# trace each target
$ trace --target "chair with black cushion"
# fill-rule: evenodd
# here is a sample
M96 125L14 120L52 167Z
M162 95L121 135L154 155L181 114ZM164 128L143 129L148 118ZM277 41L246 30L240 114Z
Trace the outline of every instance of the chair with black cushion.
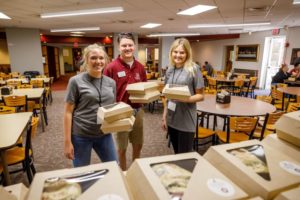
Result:
M216 131L216 135L218 136L218 140L222 141L224 143L232 143L244 141L251 139L256 126L258 121L258 118L250 117L230 117L229 120L229 125L227 125L227 131Z
M33 161L33 157L32 140L35 136L39 119L38 117L32 117L29 128L28 128L27 132L24 146L21 147L17 146L11 148L7 150L6 151L6 161L9 167L22 164L21 165L23 166L20 168L14 169L8 172L10 173L14 173L22 171L27 173L27 175L29 183L31 183L34 175L36 172Z

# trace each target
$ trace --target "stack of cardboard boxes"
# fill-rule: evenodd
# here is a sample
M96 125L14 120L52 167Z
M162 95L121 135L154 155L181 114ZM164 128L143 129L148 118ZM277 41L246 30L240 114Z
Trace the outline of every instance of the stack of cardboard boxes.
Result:
M132 129L135 119L133 115L133 110L130 105L127 104L122 102L118 102L120 103L117 103L101 107L99 107L97 115L98 119L98 123L102 124L101 127L102 132L105 133L119 132L128 131Z
M133 103L149 103L155 101L159 99L161 94L160 93L158 89L158 84L155 82L141 82L137 83L129 84L128 85L126 89L127 91L130 95L129 100Z
M189 90L188 86L184 85L178 85L166 84L166 85L163 90L162 93L167 99L171 99L186 100L191 96L190 90Z

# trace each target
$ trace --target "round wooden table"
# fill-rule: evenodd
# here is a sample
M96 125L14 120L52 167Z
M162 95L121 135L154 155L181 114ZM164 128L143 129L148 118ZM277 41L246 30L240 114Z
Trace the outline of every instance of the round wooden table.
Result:
M296 95L296 96L300 96L300 87L279 87L281 88L277 88L277 90L285 94Z
M277 88L277 90L283 93L282 98L282 110L284 110L285 100L285 95L283 94L286 94L300 96L300 87L279 87L281 88Z
M197 105L197 110L202 112L209 113L214 115L227 116L262 116L272 112L276 111L276 107L271 104L258 100L250 98L243 97L237 96L231 96L231 103L227 104L222 104L216 103L216 95L205 95L205 97L204 101L198 102Z

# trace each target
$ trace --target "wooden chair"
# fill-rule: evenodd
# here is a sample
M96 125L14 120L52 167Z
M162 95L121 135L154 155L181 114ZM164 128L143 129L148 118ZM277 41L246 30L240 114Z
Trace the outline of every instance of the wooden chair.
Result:
M22 84L16 87L19 89L29 89L33 88L33 85L29 84Z
M287 108L287 112L292 112L300 110L300 102L298 103L289 103Z
M11 77L12 78L19 78L20 74L19 72L12 72L10 73Z
M264 123L262 127L257 127L254 132L253 134L253 138L259 138L261 140L265 137L270 134L275 133L275 126L274 126L276 122L285 112L281 111L280 112L272 113L267 113L265 118Z
M1 106L0 107L0 115L3 114L11 114L16 112L16 108L15 107Z
M9 167L15 165L22 164L22 168L19 168L12 171L10 171L10 173L14 173L22 171L24 172L26 171L29 183L31 183L34 175L36 172L33 162L33 154L32 145L31 143L36 133L38 123L39 119L38 117L32 117L31 121L30 126L27 131L25 143L24 147L13 147L7 150L6 152L6 156L7 162Z
M234 84L233 91L230 92L233 93L235 95L241 96L243 85L244 87L244 80L242 79L239 79L235 80Z
M47 76L45 75L38 75L34 78L47 78Z
M33 88L43 88L44 86L44 81L42 80L30 80L30 84L33 85Z
M10 87L16 88L21 85L22 82L19 80L8 80L6 81L7 85L8 86L12 86Z
M27 97L26 95L22 96L10 95L12 96L4 96L2 97L4 102L4 104L5 106L14 107L16 108L16 112L24 112L28 111L27 102Z
M210 143L213 145L215 145L215 131L211 130L212 129L205 128L203 127L204 113L197 113L197 123L196 131L194 139L194 148L197 152L199 150L198 147L202 145L205 145ZM201 142L201 140L205 140L207 139L211 139L204 142Z
M229 125L227 125L227 131L216 131L219 140L220 140L224 143L233 143L237 142L244 141L251 139L253 133L257 124L258 120L258 118L248 117L230 117L229 120Z
M276 108L278 110L283 110L286 109L282 107L282 105L283 93L281 91L277 90L277 87L276 86L272 86L271 91L271 96L273 100L272 99L272 103Z
M257 95L256 98L256 99L267 103L272 104L272 97L270 96L261 95Z
M243 87L242 91L245 96L248 97L250 93L250 97L253 98L254 98L254 91L256 87L257 81L257 77L250 77L248 85L249 86Z

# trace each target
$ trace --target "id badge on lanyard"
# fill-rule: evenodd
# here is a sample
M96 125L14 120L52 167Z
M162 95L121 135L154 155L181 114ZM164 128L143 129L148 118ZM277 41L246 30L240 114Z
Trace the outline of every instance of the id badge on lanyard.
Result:
M168 102L168 109L174 112L175 112L176 108L176 103L170 100Z

